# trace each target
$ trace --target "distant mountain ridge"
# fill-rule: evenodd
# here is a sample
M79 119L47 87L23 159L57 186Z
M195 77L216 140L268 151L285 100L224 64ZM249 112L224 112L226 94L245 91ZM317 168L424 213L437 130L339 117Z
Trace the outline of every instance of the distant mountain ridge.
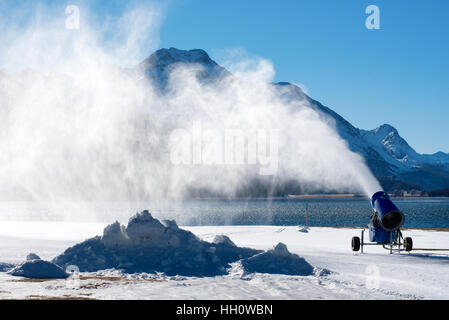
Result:
M434 154L419 154L403 139L395 128L388 124L384 124L373 130L365 130L357 128L334 111L308 96L300 87L287 82L272 83L279 92L282 99L301 101L305 100L316 110L325 117L328 117L334 121L339 135L347 142L350 149L362 155L375 176L379 179L383 187L388 191L413 190L432 190L449 188L449 154L442 152L438 152ZM174 48L158 50L136 67L142 71L148 79L162 89L166 86L170 72L178 63L197 64L202 65L202 70L198 75L201 81L205 82L218 80L222 77L231 75L231 73L211 59L205 51L200 49L188 50L181 50Z

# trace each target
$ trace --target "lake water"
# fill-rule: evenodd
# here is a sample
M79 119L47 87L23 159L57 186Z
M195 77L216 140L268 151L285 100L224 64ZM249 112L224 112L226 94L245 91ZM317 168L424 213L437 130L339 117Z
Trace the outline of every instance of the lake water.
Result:
M301 225L306 223L306 210L308 210L308 221L310 226L336 226L359 227L366 226L373 212L369 200L360 198L350 199L326 199L284 199L237 201L207 201L187 203L184 207L185 213L190 212L195 214L187 214L188 219L184 224L197 225L249 224L288 225ZM393 198L394 203L405 215L405 222L404 227L417 228L449 228L449 198Z
M156 218L174 219L181 225L305 225L307 208L310 226L331 226L362 227L368 224L372 211L369 200L360 198L326 199L299 199L277 198L273 199L228 200L205 200L153 205L142 203L130 205L125 203L99 204L86 206L74 205L61 205L10 203L0 203L0 220L63 220L82 221L94 217L96 221L108 223L118 220L125 224L129 217L136 212L148 208ZM404 227L415 228L449 228L449 198L393 198L394 203L405 215L405 222Z

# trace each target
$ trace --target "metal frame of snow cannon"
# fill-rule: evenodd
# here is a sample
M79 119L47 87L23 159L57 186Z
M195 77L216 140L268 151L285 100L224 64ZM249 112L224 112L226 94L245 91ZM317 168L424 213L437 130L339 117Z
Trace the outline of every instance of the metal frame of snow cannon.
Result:
M370 242L365 243L364 238L365 229L362 229L361 233L361 237L352 237L352 251L361 251L362 254L364 245L382 245L385 249L389 250L391 255L394 251L398 252L405 251L409 252L412 250L413 246L412 238L408 237L404 238L400 230L405 220L404 216L393 203L387 193L381 191L374 194L371 199L371 204L374 211L368 226L370 238Z

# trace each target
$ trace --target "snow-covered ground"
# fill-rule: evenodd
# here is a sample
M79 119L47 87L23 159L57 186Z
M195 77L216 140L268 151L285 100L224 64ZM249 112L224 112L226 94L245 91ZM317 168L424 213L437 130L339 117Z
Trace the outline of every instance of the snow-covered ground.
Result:
M215 226L211 227L182 227L206 241L212 241L216 235L226 234L237 246L266 250L270 249L280 242L286 244L289 251L297 254L317 269L314 275L304 276L294 276L274 274L245 273L240 262L233 263L228 275L209 277L192 277L145 274L126 274L113 270L90 273L81 273L80 279L33 280L12 276L4 272L0 272L0 299L43 299L47 298L88 299L449 299L449 253L416 251L391 255L380 247L366 247L364 254L352 252L350 246L351 236L360 235L360 230L312 227L306 234L296 227L259 226ZM0 271L2 263L18 264L24 261L30 252L38 254L42 259L51 260L69 247L90 237L101 235L106 224L96 223L32 222L9 222L0 222ZM405 230L403 235L413 237L415 248L447 248L449 244L449 232L414 230Z

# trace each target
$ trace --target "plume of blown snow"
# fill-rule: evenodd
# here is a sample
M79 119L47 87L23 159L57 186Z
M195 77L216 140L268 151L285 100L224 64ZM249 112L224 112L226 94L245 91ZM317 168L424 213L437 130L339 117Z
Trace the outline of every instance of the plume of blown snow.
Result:
M45 10L32 17L24 27L6 20L0 40L3 45L0 55L0 102L0 118L2 125L0 129L0 193L3 200L25 200L59 202L128 201L159 201L183 198L189 188L207 189L231 197L248 181L263 176L279 183L292 180L300 182L306 191L333 190L369 193L380 188L359 154L353 153L335 131L333 125L304 101L287 102L280 98L278 90L271 84L275 73L272 63L266 60L238 61L233 64L234 76L226 76L216 82L204 82L198 75L202 66L179 64L170 74L167 90L163 93L137 71L129 67L143 60L144 54L157 47L157 34L164 11L155 5L131 9L114 23L117 38L106 37L103 30L90 22L88 11L83 17L80 30L65 30L63 18L56 18ZM232 142L243 141L243 149L232 148L230 158L226 143L230 132Z

